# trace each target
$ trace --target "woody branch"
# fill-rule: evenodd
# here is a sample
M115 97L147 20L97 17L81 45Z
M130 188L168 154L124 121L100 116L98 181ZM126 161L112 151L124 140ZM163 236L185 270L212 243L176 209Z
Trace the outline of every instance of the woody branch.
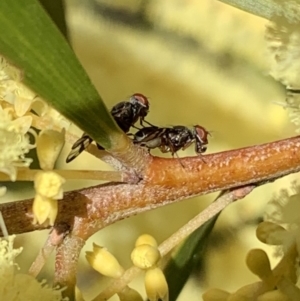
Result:
M59 201L59 211L56 222L66 222L71 226L72 234L82 239L86 239L101 228L117 221L136 214L194 196L264 181L271 181L288 174L298 172L300 168L300 136L275 142L208 155L201 157L189 157L180 159L184 169L177 159L169 159L148 156L148 163L143 172L143 179L137 184L124 184L110 183L65 193L63 200ZM31 213L32 199L17 202L2 204L0 209L6 222L9 233L22 233L44 229L46 226L32 225L32 217Z

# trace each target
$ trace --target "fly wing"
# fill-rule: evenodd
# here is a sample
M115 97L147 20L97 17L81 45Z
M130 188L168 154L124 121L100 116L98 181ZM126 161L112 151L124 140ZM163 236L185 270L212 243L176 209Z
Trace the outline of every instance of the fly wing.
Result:
M160 128L153 126L151 127L145 127L135 133L133 140L134 143L148 148L151 149L158 147L160 147L162 142L162 138L164 134L165 130L165 128Z
M162 130L162 128L159 128L155 126L151 126L153 127L145 127L137 131L134 135L134 137L133 142L137 144L143 142L147 142L155 138L161 134Z
M75 159L78 155L86 149L93 141L94 140L85 133L83 133L82 137L75 142L71 149L71 151L67 157L66 159L66 163L68 163Z
M119 127L126 133L127 133L132 125L136 122L135 117L133 113L132 106L132 104L128 102L120 102L111 109L111 114L114 118Z

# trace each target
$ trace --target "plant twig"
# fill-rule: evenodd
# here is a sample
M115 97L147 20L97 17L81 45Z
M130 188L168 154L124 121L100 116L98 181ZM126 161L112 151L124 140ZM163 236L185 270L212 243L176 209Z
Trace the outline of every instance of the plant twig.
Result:
M159 250L163 257L169 252L183 240L194 231L201 226L207 221L221 211L231 203L239 199L243 198L251 192L257 185L250 185L244 187L238 188L231 191L227 192L219 197L211 204L205 209L181 228L177 232L172 235L159 246Z
M29 269L28 274L33 275L31 276L36 277L39 273L54 249L60 244L61 244L63 240L70 230L68 225L64 223L60 223L55 225L49 234L49 235L44 246L40 249L39 253Z
M69 235L71 236L66 236L62 243L57 247L57 252L55 262L55 273L54 277L55 281L55 285L59 285L61 287L66 287L66 290L63 291L64 296L70 298L67 300L75 300L75 290L77 270L77 264L80 252L86 241L82 239L73 235ZM68 262L67 267L64 263Z
M206 194L214 191L243 186L263 181L272 181L283 176L300 171L300 136L266 144L204 156L205 162L202 157L190 157L180 159L185 168L181 166L177 159L171 159L152 157L147 168L144 173L144 179L137 184L116 184L111 183L65 193L63 200L59 201L57 222L64 221L74 225L73 232L85 239L103 227L129 216L197 195ZM9 232L14 234L23 233L46 228L42 225L32 225L31 213L32 199L30 199L14 203L5 203L0 205L1 210Z

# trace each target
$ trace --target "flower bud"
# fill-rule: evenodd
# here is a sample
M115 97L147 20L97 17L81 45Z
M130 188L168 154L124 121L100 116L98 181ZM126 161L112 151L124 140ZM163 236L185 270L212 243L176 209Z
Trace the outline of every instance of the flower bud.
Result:
M131 254L131 258L134 265L142 269L147 269L153 267L159 260L161 258L159 250L155 247L149 246L151 245L147 245L143 244L145 245L140 245L135 248L134 249Z
M271 222L265 221L261 223L257 227L256 231L256 235L258 239L262 242L266 244L273 245L279 245L283 244L284 236L286 235L287 231L281 226Z
M95 270L104 275L110 277L114 278L118 278L121 277L124 272L124 270L117 260L106 248L99 246L94 243L93 244L93 252L87 251L86 254L86 258L89 263Z
M248 252L246 260L246 263L251 272L258 276L259 278L268 283L273 282L274 278L270 265L269 259L265 251L261 249L253 249Z
M40 172L35 175L34 183L36 194L33 204L33 209L34 219L33 224L37 223L42 224L49 218L49 225L54 225L58 210L57 200L63 198L63 192L62 185L65 181L63 178L54 172Z
M39 161L39 162L41 169L46 170L52 170L64 144L64 139L65 131L64 129L60 132L53 130L45 130L41 131L37 139L37 154Z
M158 246L156 241L154 237L148 234L144 234L140 236L139 236L135 243L135 247L139 246L140 245L145 245L143 244L149 245L153 247L157 247Z
M47 198L58 199L62 199L63 195L63 192L62 185L65 181L66 180L57 174L57 173L50 171L46 172L40 172L36 174L34 181L34 186L37 194L39 194L44 197Z
M151 301L156 301L161 300L165 301L168 300L168 286L164 275L160 268L155 267L157 268L147 270L145 276L145 287L148 299Z
M17 116L20 117L26 114L30 109L34 101L36 96L34 92L29 89L28 87L21 83L18 83L16 87L18 88L15 91L14 103L15 111Z
M34 198L32 210L33 210L34 217L33 224L40 223L38 224L43 224L48 218L49 220L49 224L53 226L58 212L57 200L43 197L39 194L36 194L35 198Z

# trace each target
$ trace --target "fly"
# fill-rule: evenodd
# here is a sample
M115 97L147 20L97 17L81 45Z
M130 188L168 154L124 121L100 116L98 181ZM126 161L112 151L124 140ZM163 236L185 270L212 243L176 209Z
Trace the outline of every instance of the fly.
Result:
M176 155L178 150L184 150L194 143L195 145L195 152L199 155L203 153L207 150L208 138L209 132L203 127L199 125L195 125L190 130L188 127L182 126L165 127L161 128L153 126L149 127L145 127L136 132L133 139L134 143L149 149L159 148L163 153L171 152L172 156Z
M130 130L130 127L135 127L134 124L139 120L141 127L145 123L152 126L150 123L145 120L145 118L149 111L149 103L148 99L144 95L139 93L135 93L130 97L129 101L124 101L117 104L111 109L111 114L120 128L126 133ZM67 164L73 160L93 142L93 140L87 133L83 133L82 137L77 140L72 147L70 152L66 159ZM98 149L104 149L101 145L97 144Z

